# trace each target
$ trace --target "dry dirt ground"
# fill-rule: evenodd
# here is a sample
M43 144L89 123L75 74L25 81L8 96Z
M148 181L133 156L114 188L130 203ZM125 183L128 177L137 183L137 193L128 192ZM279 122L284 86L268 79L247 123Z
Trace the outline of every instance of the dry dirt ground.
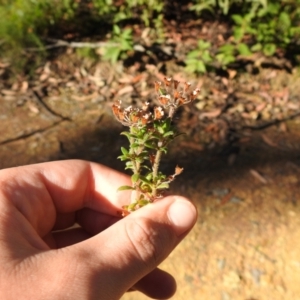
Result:
M187 238L170 256L161 267L174 275L178 283L178 290L172 299L237 300L300 300L300 157L300 119L296 118L264 129L243 132L230 147L220 139L220 146L216 137L214 143L201 144L202 134L190 110L184 115L182 126L188 133L174 142L170 150L170 156L165 158L162 168L171 172L177 163L185 169L172 188L172 192L188 196L199 209L199 218L196 226ZM108 102L96 96L75 99L70 95L61 93L58 97L45 97L43 103L35 100L25 100L6 97L0 98L0 168L4 168L40 162L73 158L92 160L122 170L123 166L116 158L119 154L119 149L127 141L118 135L123 129L112 117ZM280 86L284 88L290 87L289 97L300 95L299 77L284 72ZM121 299L148 299L141 294L131 293ZM216 114L207 116L211 119L217 118ZM208 135L216 134L208 130Z

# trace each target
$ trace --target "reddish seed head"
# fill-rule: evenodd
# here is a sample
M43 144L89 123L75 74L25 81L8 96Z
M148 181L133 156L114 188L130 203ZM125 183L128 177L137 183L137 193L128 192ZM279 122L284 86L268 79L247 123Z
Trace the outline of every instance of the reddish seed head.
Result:
M151 165L153 165L155 160L155 154L149 154L149 158Z
M171 86L172 80L172 78L170 77L168 78L164 77L164 83L167 87Z
M174 175L176 176L182 173L183 172L183 168L181 168L177 165L175 169L175 174Z
M176 101L181 95L179 91L178 90L174 90L173 97L174 95L174 100Z
M181 96L178 100L178 105L180 105L178 106L183 105L189 102L185 97Z
M189 89L191 85L191 83L189 82L185 82L184 85L184 90L186 93Z
M174 85L174 89L176 90L177 89L180 82L176 80L173 81Z
M144 111L147 111L149 109L150 101L149 103L148 101L144 103L142 107L143 112Z
M190 95L191 102L192 101L194 101L196 99L200 92L200 89L195 89Z
M134 124L138 123L138 122L140 119L138 112L133 112L135 113L131 113L130 116L130 121Z
M169 105L167 104L171 104L170 103L171 98L170 95L163 95L159 96L158 100L160 103L161 104L164 106Z
M149 122L151 115L151 113L144 113L141 118L141 122L144 126L145 125Z
M154 118L155 120L159 120L164 116L164 112L162 108L163 107L158 106L160 107L155 107L154 110Z
M124 113L121 108L119 104L113 104L112 107L113 112L118 121L122 122L123 121L125 116Z
M119 112L120 108L118 105L114 104L113 103L112 108L113 112L116 117L117 117Z

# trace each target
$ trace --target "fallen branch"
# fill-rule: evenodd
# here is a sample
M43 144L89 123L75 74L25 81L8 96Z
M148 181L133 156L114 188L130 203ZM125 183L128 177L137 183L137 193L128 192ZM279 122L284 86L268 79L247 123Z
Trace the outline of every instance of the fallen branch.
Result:
M50 41L55 42L55 43L51 45L47 45L39 48L37 47L26 48L27 51L40 51L57 48L61 47L78 48L98 48L110 46L116 46L120 45L118 43L108 42L68 42L63 40L51 39L47 39Z
M4 140L5 141L0 141L0 146L13 142L23 139L29 138L30 137L38 133L42 133L47 131L48 130L53 128L63 122L67 120L59 120L50 125L40 129L34 130L28 133L22 134L18 136Z
M279 124L286 121L291 120L299 116L300 116L300 111L296 112L295 113L281 119L278 119L272 120L268 122L258 125L252 125L254 126L248 125L242 126L243 129L259 130L267 128L271 126Z

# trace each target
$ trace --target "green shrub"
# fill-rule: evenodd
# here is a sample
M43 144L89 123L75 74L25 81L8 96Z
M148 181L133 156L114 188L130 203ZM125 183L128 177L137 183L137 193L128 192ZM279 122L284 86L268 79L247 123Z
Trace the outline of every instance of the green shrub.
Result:
M32 61L30 54L26 52L26 47L34 47L40 49L39 55L34 57L37 62L44 55L42 38L47 35L48 30L63 19L67 19L72 18L77 4L70 0L58 1L60 0L9 0L2 0L0 4L0 41L1 39L0 52L2 57L13 59L13 65L23 67L28 60Z
M210 52L217 65L225 68L236 60L239 55L245 56L250 55L256 52L261 52L267 56L275 55L279 50L284 54L291 46L296 44L300 36L300 0L287 0L283 1L271 0L254 0L250 1L226 0L219 1L213 0L195 0L191 8L200 15L207 11L212 14L227 15L228 22L232 23L232 33L233 39L216 49L205 49ZM202 50L198 48L187 54L188 59L193 51L198 51L199 56ZM189 65L189 59L185 62ZM208 61L209 66L212 61Z
M188 72L195 73L206 73L207 71L207 66L213 61L213 57L211 55L209 51L211 47L211 43L210 42L206 42L202 40L199 40L198 45L198 47L194 50L188 53L186 59L186 69Z
M30 55L27 48L38 48L40 52L34 54L35 60L43 54L45 40L54 32L56 36L64 36L56 33L63 31L67 32L68 28L73 28L73 31L79 32L88 31L88 22L93 22L91 27L97 34L97 28L94 24L102 24L98 31L104 34L103 27L109 32L109 28L113 28L111 42L120 44L122 49L118 53L117 49L112 49L113 53L110 58L108 53L105 58L114 62L132 48L132 40L131 31L123 30L124 25L129 22L132 24L137 23L145 27L155 27L157 32L157 36L162 36L162 26L164 2L157 0L127 0L123 1L103 0L0 0L0 55L15 60L18 56L18 61L22 66L22 63L28 61ZM120 32L116 32L117 27Z
M112 64L116 63L118 59L122 58L126 58L127 54L127 52L133 49L132 29L128 28L122 31L118 25L114 25L113 27L113 31L112 36L109 42L105 48L104 46L104 52L103 59L106 60L110 61Z

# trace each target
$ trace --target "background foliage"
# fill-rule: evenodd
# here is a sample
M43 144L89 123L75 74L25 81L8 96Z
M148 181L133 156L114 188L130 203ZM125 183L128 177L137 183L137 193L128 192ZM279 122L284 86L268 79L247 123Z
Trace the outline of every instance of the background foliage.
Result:
M110 60L113 64L119 59L123 59L132 53L135 41L140 40L133 30L135 25L152 30L152 43L163 43L164 31L164 22L172 4L167 1L149 0L125 0L121 1L107 0L0 0L0 54L2 58L16 62L22 66L30 65L34 62L38 63L47 53L45 46L57 39L83 41L91 39L107 41L107 45L102 48L103 59ZM292 56L298 54L300 31L300 0L286 0L282 1L272 0L191 0L188 6L182 6L182 9L188 9L198 18L220 19L228 25L228 38L220 45L215 45L209 41L199 40L197 46L186 53L185 62L187 72L203 73L216 68L226 68L234 63L241 57L250 56L257 53L267 56Z
M300 29L300 0L287 0L283 1L269 0L250 0L246 1L232 0L224 0L216 1L212 0L202 1L194 0L191 9L200 16L207 12L213 15L217 13L223 15L231 26L232 35L228 41L216 49L211 45L205 50L210 53L214 53L215 60L202 55L203 51L203 44L198 43L198 48L189 53L187 57L187 69L192 71L201 73L206 71L205 65L211 65L213 61L217 61L222 68L226 68L230 64L234 63L239 56L249 56L255 53L259 52L266 56L280 55L283 56L289 51L290 53L296 50L299 45ZM203 64L198 64L198 68L194 68L195 60L200 60ZM198 50L198 55L195 54Z

